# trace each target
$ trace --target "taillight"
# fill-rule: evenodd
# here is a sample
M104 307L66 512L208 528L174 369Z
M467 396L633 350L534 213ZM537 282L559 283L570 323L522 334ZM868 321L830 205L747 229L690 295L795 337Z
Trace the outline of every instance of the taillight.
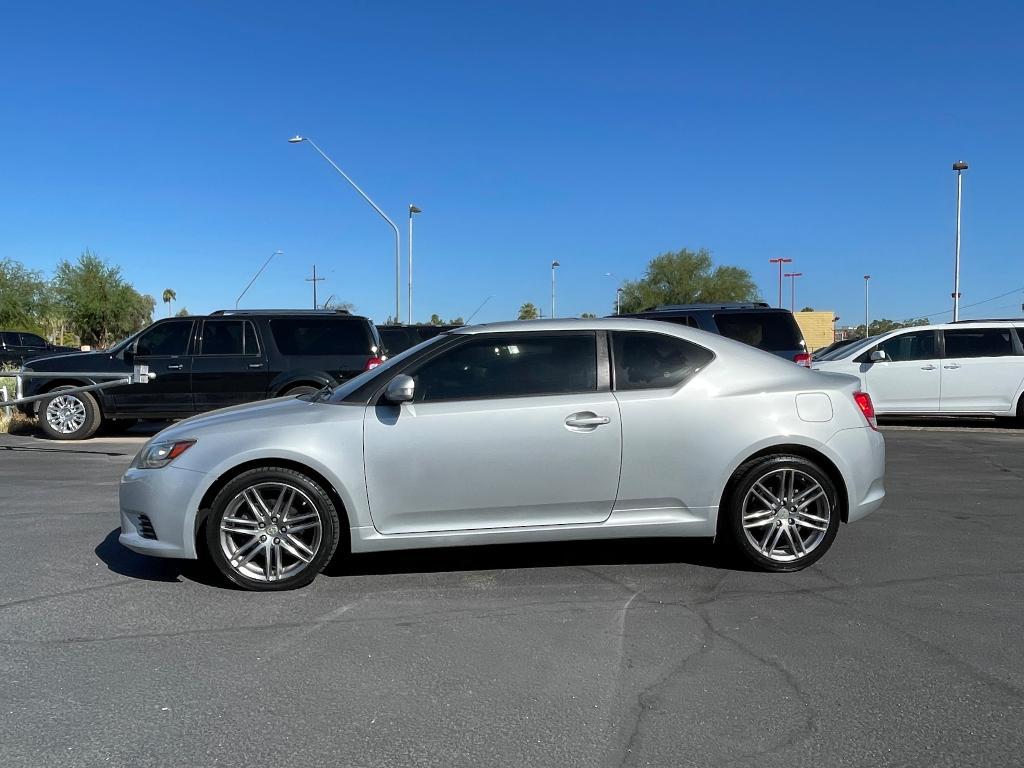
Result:
M877 431L877 424L875 410L870 395L864 392L855 392L853 396L854 400L871 427L873 429Z
M800 353L794 356L793 361L799 365L806 367L810 367L812 360L812 353Z
M381 365L384 361L382 358L374 356L368 358L365 366L364 371L368 371L373 369Z

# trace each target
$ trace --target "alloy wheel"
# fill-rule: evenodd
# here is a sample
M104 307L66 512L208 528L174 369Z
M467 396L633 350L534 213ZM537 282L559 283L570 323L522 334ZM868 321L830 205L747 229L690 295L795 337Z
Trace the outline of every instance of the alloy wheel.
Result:
M280 482L260 482L244 488L230 501L220 522L220 545L228 565L237 573L247 579L264 582L275 582L290 578L305 570L319 550L323 537L323 523L320 512L305 491L291 484Z
M794 468L779 468L765 473L752 484L743 500L742 523L744 533L749 543L764 557L776 562L785 563L801 559L815 550L825 539L831 522L833 510L827 493L820 483L808 473Z
M81 429L85 424L87 417L85 404L79 399L69 395L57 395L48 402L45 413L45 418L50 427L55 431L64 434L71 434Z

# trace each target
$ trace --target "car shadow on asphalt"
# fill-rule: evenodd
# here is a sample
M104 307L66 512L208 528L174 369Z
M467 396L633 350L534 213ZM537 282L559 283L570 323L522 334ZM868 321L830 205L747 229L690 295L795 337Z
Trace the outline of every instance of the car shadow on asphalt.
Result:
M710 539L698 538L649 538L645 539L627 539L553 542L475 546L353 554L335 558L323 572L330 576L404 574L612 565L682 564L716 569L747 570L743 563L738 563Z
M119 543L120 528L114 528L93 551L113 573L143 580L162 582L179 582L183 579L209 585L222 586L199 561L161 558L137 554Z

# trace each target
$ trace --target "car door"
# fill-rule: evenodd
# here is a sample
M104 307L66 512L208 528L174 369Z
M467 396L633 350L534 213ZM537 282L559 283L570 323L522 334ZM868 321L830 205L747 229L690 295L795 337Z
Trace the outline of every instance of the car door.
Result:
M1011 413L1016 407L1015 399L1024 379L1024 357L1021 353L1020 341L1011 327L967 327L943 330L944 352L942 363L942 384L941 411L945 413Z
M266 397L269 380L268 366L252 322L248 320L230 319L208 319L203 321L197 339L197 351L192 360L192 387L195 409L200 412L258 400Z
M526 332L486 336L469 335L406 372L417 385L413 402L397 406L381 402L367 406L364 423L365 474L371 514L375 528L385 534L512 528L600 522L608 518L615 500L621 459L621 436L618 407L609 387L606 353L598 363L598 336L592 332Z
M115 408L119 413L136 415L173 416L184 415L194 412L190 380L191 372L191 346L193 338L194 323L193 319L172 319L158 322L143 332L132 345L129 361L136 365L146 365L157 375L146 384L134 384L113 388L110 392L114 399Z
M864 382L878 413L939 413L941 373L936 330L914 330L892 336L871 347L854 359L862 366ZM870 354L875 351L885 352L885 360L872 361Z
M35 334L27 333L22 332L20 335L21 348L20 353L22 358L26 360L48 354L51 349L51 345L43 338Z

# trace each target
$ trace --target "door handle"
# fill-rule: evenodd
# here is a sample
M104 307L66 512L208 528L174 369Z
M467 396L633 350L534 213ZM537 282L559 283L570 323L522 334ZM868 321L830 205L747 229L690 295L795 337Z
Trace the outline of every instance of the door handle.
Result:
M950 365L944 365L943 367L946 369L959 369L961 366L958 364L952 364Z
M250 363L249 365L248 363L248 368L252 369L261 368L263 365L263 363Z
M182 370L183 368L183 364L171 364L167 365L167 370Z
M922 365L921 370L926 370L928 371L937 369L936 368L936 366L932 364L928 364L930 365L923 366Z
M569 427L578 428L596 428L597 426L609 424L611 420L610 417L596 415L588 412L569 415L565 420L565 425Z

